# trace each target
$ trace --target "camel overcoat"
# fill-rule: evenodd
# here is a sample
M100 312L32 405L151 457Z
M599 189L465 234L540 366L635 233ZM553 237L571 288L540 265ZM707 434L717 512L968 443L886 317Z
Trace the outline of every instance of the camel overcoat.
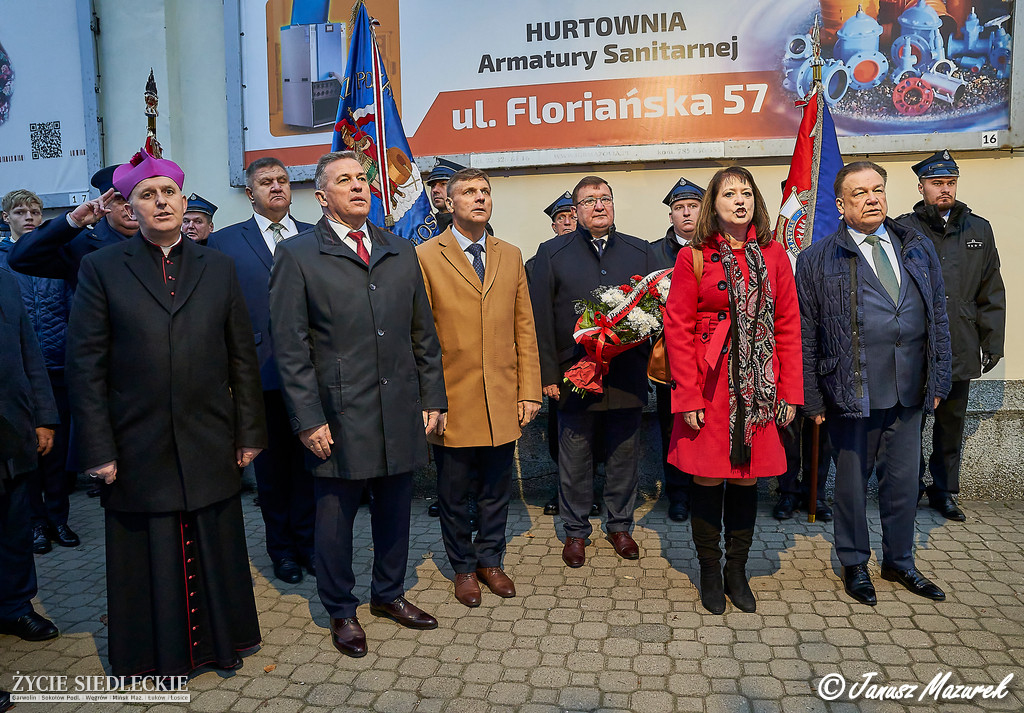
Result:
M450 410L444 436L431 435L427 440L450 447L495 446L517 440L521 434L518 416L518 401L542 401L537 340L523 259L519 248L490 235L485 236L485 270L483 285L452 231L448 230L416 248L441 347L445 386Z

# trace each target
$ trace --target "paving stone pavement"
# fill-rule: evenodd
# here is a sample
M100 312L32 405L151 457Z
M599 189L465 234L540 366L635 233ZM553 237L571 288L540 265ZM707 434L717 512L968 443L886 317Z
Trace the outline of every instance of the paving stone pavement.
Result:
M947 591L943 604L921 599L880 578L876 560L870 563L880 602L874 608L858 605L842 592L829 524L774 520L763 501L748 571L758 602L757 613L740 613L730 604L725 616L708 615L700 606L695 583L698 571L688 524L668 521L664 502L645 500L638 509L635 535L643 554L638 561L621 561L596 528L584 567L570 571L561 561L560 527L536 503L512 502L506 568L515 581L519 596L505 601L485 590L481 607L471 610L455 601L437 520L426 516L424 500L414 502L407 596L440 619L438 630L416 632L370 615L367 605L371 559L368 513L363 509L357 521L359 617L368 636L369 654L360 660L340 656L330 644L327 614L320 605L312 578L292 586L275 581L264 545L262 521L249 493L243 499L254 585L264 641L237 672L201 671L188 682L191 703L151 705L153 713L178 710L283 713L378 711L382 713L600 713L693 711L731 713L894 711L1022 711L1024 703L1024 502L963 503L968 523L950 523L928 508L917 517L917 559L919 568ZM106 647L103 528L100 506L79 491L72 496L72 524L82 537L82 546L36 557L40 592L35 607L60 625L62 637L39 645L0 635L0 686L10 690L13 673L104 675ZM872 671L878 684L924 686L938 674L949 671L951 684L996 684L1013 673L1005 698L959 703L850 699L850 687ZM17 711L140 711L143 704L81 703L19 703ZM830 703L817 695L818 682L830 674L846 678L846 693ZM876 552L881 549L876 508L869 513Z

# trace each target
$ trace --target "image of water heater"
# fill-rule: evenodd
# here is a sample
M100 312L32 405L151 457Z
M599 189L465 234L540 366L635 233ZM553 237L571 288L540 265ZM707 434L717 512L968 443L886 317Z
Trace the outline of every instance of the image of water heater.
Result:
M346 63L346 25L342 23L319 23L315 24L293 24L280 29L283 120L285 124L306 128L322 127L335 122L341 95Z

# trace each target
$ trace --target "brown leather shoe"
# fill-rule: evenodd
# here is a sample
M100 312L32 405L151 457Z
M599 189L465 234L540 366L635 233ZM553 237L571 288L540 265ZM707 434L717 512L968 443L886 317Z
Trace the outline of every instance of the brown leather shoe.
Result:
M352 657L357 658L365 656L367 652L367 648L365 634L356 617L338 619L330 618L330 625L332 642L336 649L343 654Z
M500 567L477 568L476 574L479 579L484 582L493 593L503 598L510 598L515 596L515 587L513 582L503 571Z
M622 531L608 533L607 538L612 544L615 550L620 557L630 560L635 560L639 558L639 550L638 546L628 532Z
M577 568L582 566L585 562L585 542L584 538L567 537L562 552L562 559L570 568Z
M390 618L403 626L413 629L437 629L438 623L436 619L409 602L405 598L400 596L390 603L376 603L371 601L370 606L371 613L377 616Z
M468 607L478 607L481 602L481 591L478 583L476 574L472 573L456 573L455 580L455 596L458 601Z

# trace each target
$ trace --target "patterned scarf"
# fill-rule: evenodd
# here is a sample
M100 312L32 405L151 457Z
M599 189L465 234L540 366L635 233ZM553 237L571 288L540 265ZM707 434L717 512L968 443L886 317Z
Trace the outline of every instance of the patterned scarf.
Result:
M749 283L744 281L743 274L726 239L719 235L718 247L726 277L731 317L730 333L732 344L729 355L730 421L730 460L735 467L750 463L750 447L755 426L763 426L774 419L776 406L776 378L773 368L773 357L775 344L774 315L775 297L762 252L753 233L748 233L744 254L750 277Z

